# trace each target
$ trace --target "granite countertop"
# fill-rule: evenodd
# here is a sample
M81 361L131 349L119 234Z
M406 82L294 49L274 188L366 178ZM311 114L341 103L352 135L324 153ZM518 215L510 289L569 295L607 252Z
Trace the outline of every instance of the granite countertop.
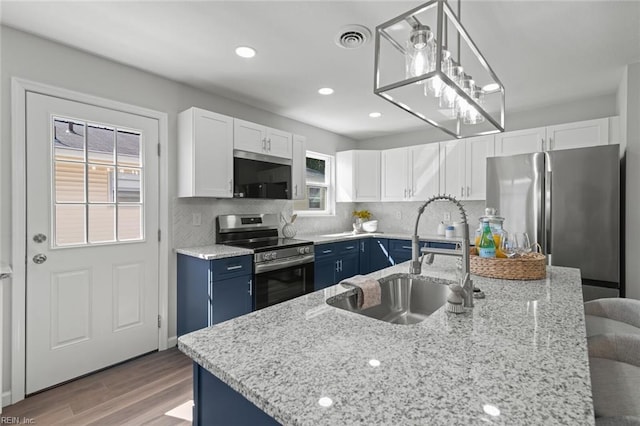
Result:
M182 351L271 416L285 425L388 424L419 425L483 424L571 424L590 425L594 424L580 276L579 269L548 267L547 279L525 282L489 279L473 276L474 283L486 293L486 300L476 300L475 307L459 315L448 313L442 308L420 323L412 325L391 324L329 306L324 302L327 298L345 290L340 284L180 337L179 346ZM423 274L442 284L455 279L455 259L437 255L434 264L423 268ZM408 270L408 262L371 274L376 278ZM328 407L319 406L322 397L331 398L333 404ZM487 415L488 407L499 410L499 416Z
M174 251L178 253L206 260L212 260L238 256L247 255L253 255L253 250L219 244L214 244L212 245L195 247L185 248L178 248Z
M207 260L212 260L236 256L249 255L253 254L253 250L226 245L218 244L211 244L213 245L174 249L178 253ZM319 244L357 239L362 238L375 237L411 240L411 235L403 234L369 233L363 233L355 234L351 232L344 233L328 234L309 234L297 235L295 239L311 241L315 244ZM419 238L424 241L453 242L461 241L461 238L446 238L440 235L426 235Z

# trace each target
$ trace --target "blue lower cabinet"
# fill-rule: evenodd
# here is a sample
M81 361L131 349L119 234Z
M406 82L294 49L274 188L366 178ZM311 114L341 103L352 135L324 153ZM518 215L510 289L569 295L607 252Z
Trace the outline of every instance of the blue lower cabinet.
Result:
M407 261L411 260L412 254L412 245L410 240L390 239L389 242L389 252L392 264L396 265ZM420 242L419 247L422 248L429 246L432 244L441 244L439 243L434 243Z
M359 240L359 254L360 274L364 275L368 274L372 272L370 264L371 238L365 238Z
M389 240L382 238L372 238L370 243L369 264L371 272L386 268L392 266L391 259L389 252Z
M336 262L334 257L330 259L316 260L314 266L314 290L319 290L330 286L335 284L335 278Z
M360 245L358 240L354 240L352 241L344 242L336 244L337 257L336 282L339 282L347 278L360 274Z
M253 308L253 289L252 274L253 262L251 256L240 256L214 260L205 260L182 254L178 254L177 263L177 332L178 336L251 312Z
M193 395L194 399L193 416L193 426L223 426L232 425L236 426L273 425L279 425L279 423L240 394L198 364L194 362L193 367Z

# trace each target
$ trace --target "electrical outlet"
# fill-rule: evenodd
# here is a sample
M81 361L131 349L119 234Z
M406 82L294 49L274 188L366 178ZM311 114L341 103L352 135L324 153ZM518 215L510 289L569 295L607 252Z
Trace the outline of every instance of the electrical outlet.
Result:
M193 213L192 216L192 225L195 226L201 226L201 214L199 213Z
M451 219L451 213L449 212L445 212L444 214L444 218L443 218L445 222L449 222Z
M395 212L395 217L397 220L401 220L402 218L402 212L399 210Z

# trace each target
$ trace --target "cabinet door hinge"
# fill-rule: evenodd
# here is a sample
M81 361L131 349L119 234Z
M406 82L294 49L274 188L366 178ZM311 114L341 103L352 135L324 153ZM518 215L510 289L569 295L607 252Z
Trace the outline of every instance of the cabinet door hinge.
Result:
M161 323L162 319L161 315L158 315L157 320L157 324L158 328L161 328Z
M158 156L162 155L161 154L161 147L160 143L157 144L157 148Z
M158 229L158 240L160 243L161 239L161 231L162 230Z

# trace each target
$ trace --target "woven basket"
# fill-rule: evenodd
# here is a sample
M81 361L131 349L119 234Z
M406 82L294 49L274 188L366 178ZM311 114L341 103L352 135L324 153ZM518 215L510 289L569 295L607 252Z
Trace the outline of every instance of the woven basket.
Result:
M502 258L480 258L477 254L476 248L471 248L470 265L471 273L484 277L515 280L537 280L546 278L546 258L543 254L534 252L525 254L517 258L510 259Z

